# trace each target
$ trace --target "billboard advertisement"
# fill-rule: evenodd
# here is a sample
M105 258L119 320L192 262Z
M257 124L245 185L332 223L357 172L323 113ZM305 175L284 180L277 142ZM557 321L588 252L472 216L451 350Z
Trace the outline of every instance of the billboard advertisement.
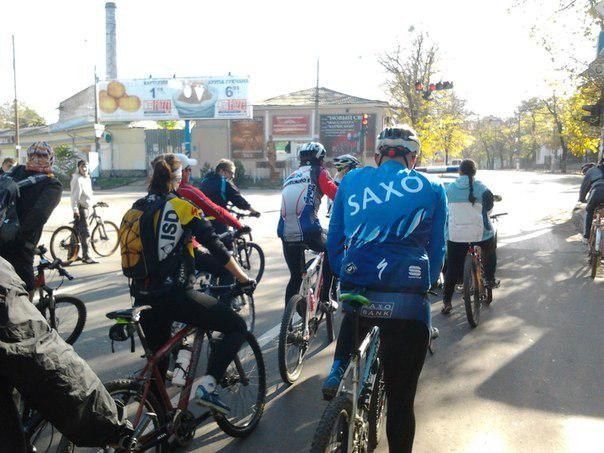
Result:
M230 77L221 77L169 78L163 79L156 78L102 81L97 84L97 103L99 122L119 121L206 119L236 119L252 117L252 105L249 100L248 86L250 80L246 77Z
M310 131L310 115L289 115L277 116L278 115L272 117L272 136L288 136L309 135Z
M233 159L252 158L256 158L260 157L264 154L263 150L264 146L264 123L263 118L256 118L245 120L236 120L231 122L230 131L231 150Z
M336 114L332 115L320 115L320 141L325 147L329 157L334 157L345 154L360 155L362 147L362 141L361 128L362 114ZM376 115L370 113L368 119L365 149L367 153L373 154L375 146L376 130Z

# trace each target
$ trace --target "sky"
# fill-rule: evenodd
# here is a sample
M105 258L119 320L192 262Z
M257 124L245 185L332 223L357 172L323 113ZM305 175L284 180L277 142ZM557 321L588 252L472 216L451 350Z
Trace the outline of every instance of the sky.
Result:
M456 94L467 101L467 109L479 115L509 116L522 100L535 95L546 95L550 89L544 81L552 75L552 65L544 51L530 34L530 27L538 20L541 26L549 27L537 0L529 0L529 6L508 10L512 0L429 0L419 1L397 0L250 1L240 0L209 2L194 0L116 0L118 78L193 76L250 75L252 101L313 87L316 81L316 60L320 58L320 85L344 93L372 99L388 100L384 90L385 73L377 62L379 56L400 44L405 47L412 37L409 28L427 32L440 49L439 79L454 81ZM102 79L105 73L105 0L4 0L1 5L2 23L0 30L0 104L13 99L13 83L11 34L16 41L18 98L42 114L49 123L57 120L59 102L93 83L94 66ZM587 63L595 58L595 43L587 41L572 57ZM568 39L563 34L556 39Z

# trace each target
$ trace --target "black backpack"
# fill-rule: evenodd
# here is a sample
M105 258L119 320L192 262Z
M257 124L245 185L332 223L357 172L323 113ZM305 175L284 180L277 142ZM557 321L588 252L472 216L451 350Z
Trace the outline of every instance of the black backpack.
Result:
M16 206L16 202L20 195L20 191L22 188L36 184L50 177L49 175L45 174L32 175L18 182L13 179L13 171L0 175L0 246L14 241L20 229L20 224L17 213Z

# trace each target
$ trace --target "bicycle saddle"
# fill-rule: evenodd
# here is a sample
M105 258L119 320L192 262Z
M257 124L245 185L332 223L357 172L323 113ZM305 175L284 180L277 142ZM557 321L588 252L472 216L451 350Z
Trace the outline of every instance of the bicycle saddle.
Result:
M140 312L151 309L153 307L145 305L146 306L139 306L127 309L118 310L107 313L106 317L110 319L119 319L117 318L124 319L130 321L135 317L139 318ZM135 320L138 321L138 319Z
M339 300L342 302L346 302L354 307L367 306L371 306L371 301L365 297L359 294L349 293L341 293Z

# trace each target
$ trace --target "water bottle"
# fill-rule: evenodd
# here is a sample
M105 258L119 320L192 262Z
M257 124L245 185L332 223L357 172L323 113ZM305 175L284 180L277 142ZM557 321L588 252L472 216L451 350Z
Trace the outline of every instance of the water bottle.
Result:
M190 347L184 346L179 350L174 369L172 379L172 383L177 386L185 386L185 378L188 371L192 353Z

